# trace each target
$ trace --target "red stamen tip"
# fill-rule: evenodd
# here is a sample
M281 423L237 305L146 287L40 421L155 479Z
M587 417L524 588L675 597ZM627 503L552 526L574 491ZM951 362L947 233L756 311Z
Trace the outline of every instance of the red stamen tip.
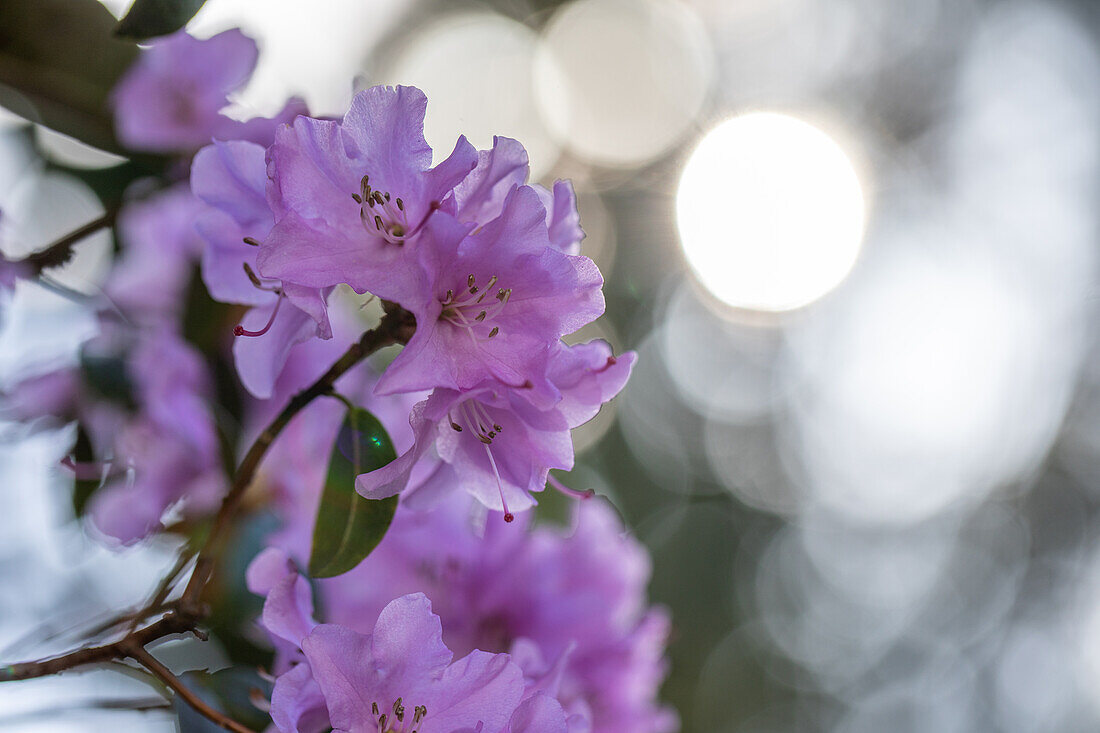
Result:
M617 363L617 359L613 356L609 356L607 359L607 364L609 365L613 365Z
M596 493L594 489L590 488L581 492L582 496L578 497L581 500L586 500L590 499L594 497Z
M244 335L245 330L242 325L238 325L234 327L233 332L235 336L240 336Z
M504 520L506 523L510 523L514 521L515 517L512 513L505 513L504 516Z

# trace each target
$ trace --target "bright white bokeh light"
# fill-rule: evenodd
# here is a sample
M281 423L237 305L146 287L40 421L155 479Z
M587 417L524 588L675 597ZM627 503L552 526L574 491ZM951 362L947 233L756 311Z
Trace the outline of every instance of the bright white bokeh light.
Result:
M503 135L520 140L528 151L534 179L549 169L557 159L559 150L540 118L533 91L533 68L538 39L534 32L522 24L495 14L478 12L445 16L413 34L387 65L385 76L388 83L410 84L422 88L429 100L425 124L425 136L439 159L450 154L459 135L464 134L480 149L490 149L494 135Z
M281 109L288 97L294 95L304 98L312 114L342 116L350 103L356 77L363 69L363 62L379 43L399 25L413 4L412 0L327 0L323 2L302 2L298 0L220 0L206 3L187 27L188 32L203 39L237 26L259 44L260 52L257 67L247 86L232 98L235 103L227 112L231 116L245 119L259 115L271 115Z
M536 63L536 93L542 114L555 137L583 159L608 167L629 167L642 164L667 151L689 131L708 94L713 76L713 55L708 37L698 17L686 6L673 0L580 0L562 7L548 23Z
M922 230L912 222L904 227L912 241L906 249L870 262L845 299L792 333L791 407L793 433L786 445L794 452L802 480L822 506L854 519L875 523L911 523L936 515L956 504L970 505L998 486L1026 474L1044 456L1057 431L1070 395L1078 350L1073 333L1056 328L1049 315L995 260L960 253L961 244L948 229ZM938 248L932 258L927 250L933 242L958 244L956 249Z
M825 133L802 120L775 113L751 113L724 122L707 134L692 154L684 170L677 194L677 218L682 246L695 275L712 294L730 306L761 311L785 311L807 305L835 288L850 272L858 256L864 230L865 208L863 191L853 165L840 146Z

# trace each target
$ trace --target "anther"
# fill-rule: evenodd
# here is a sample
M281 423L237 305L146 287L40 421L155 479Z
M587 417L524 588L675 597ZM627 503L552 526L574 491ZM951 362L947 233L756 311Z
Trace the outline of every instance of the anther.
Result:
M360 195L356 193L352 193L351 196L354 201L359 204L362 204L362 199Z
M490 339L498 335L499 331L499 327L493 327L487 336Z
M260 246L260 242L252 237L244 237L242 240L244 243L250 246Z
M381 218L378 214L374 218L375 225L377 230L381 231L383 228L383 223Z
M486 318L487 312L485 311L481 311L475 318L474 320L478 322L482 321Z
M379 715L379 709L377 703L378 702L372 702L372 715L376 716Z
M450 424L453 430L457 432L462 432L463 428L459 425L453 421L451 421Z
M264 288L263 284L247 262L243 263L243 268L247 276L253 285L257 288Z
M476 282L474 274L469 274L467 280L468 287L474 287Z
M397 206L400 211L404 211L404 205L402 200L399 196L395 201Z

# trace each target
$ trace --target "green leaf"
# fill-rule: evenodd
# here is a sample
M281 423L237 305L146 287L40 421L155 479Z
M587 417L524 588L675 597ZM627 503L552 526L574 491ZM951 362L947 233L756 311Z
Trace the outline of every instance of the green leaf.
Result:
M270 699L272 684L259 675L256 670L243 667L230 667L214 673L195 671L180 675L181 681L205 702L231 718L255 730L261 730L270 724L270 718L253 705L253 698ZM173 702L181 733L225 733L221 728L191 708L177 696Z
M396 458L396 453L387 433L375 416L362 408L348 409L330 458L328 472L315 524L309 570L313 577L333 577L349 571L358 565L382 540L393 518L398 501L396 496L378 500L365 499L355 491L355 476L384 466Z
M75 516L79 518L84 515L88 502L93 494L103 485L104 481L76 478L74 482L72 498L72 503ZM78 464L94 462L95 458L90 439L85 429L78 425L76 441L73 452L73 458Z
M181 29L198 11L206 0L136 0L124 18L119 22L115 31L116 35L141 41L146 39L171 33Z
M124 153L114 137L113 122L107 101L110 91L138 54L136 44L113 37L115 18L98 0L3 0L0 4L0 104L17 114L104 150Z

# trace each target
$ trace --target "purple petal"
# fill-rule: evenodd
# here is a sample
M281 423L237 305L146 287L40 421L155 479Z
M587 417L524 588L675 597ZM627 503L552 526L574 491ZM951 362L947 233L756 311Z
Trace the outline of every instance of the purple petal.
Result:
M540 187L535 187L547 211L547 224L551 245L566 254L579 255L582 241L585 235L580 225L580 216L577 206L576 195L571 181L558 179L553 186L552 193Z
M525 183L529 172L527 152L519 142L510 138L495 136L491 150L478 152L477 166L454 191L458 206L457 218L465 222L487 223L501 214L507 195L515 188Z
M355 485L358 493L367 498L376 499L385 498L400 493L406 486L417 463L431 446L435 438L437 420L431 416L446 398L434 395L428 399L415 405L408 418L414 434L413 446L389 463L373 471L357 476Z
M474 651L447 667L439 684L423 703L429 710L423 726L424 733L443 733L467 728L477 730L480 722L485 731L504 731L511 716L520 702L523 692L523 674L506 654L491 654L479 651Z
M565 712L558 701L545 693L538 693L522 703L513 715L508 726L508 733L567 733L568 729Z
M256 63L258 52L253 41L234 29L202 41L181 32L167 38L158 40L142 54L116 87L112 95L117 136L130 149L167 152L196 149L210 140L222 119L218 113L227 102L227 94L246 82Z
M382 704L378 676L370 653L371 638L341 626L324 624L316 627L302 642L302 648L327 707L331 724L335 729L347 731L366 731L377 725L371 713L371 704L375 702Z
M439 617L432 613L430 600L421 592L396 599L388 604L379 615L371 639L371 656L379 673L386 681L387 688L396 692L395 697L419 687L427 680L437 678L452 660L452 654L442 641L442 629Z
M280 676L276 680L271 699L271 712L272 721L281 733L315 733L328 727L328 713L320 687L315 680L309 664L299 664Z
M242 326L249 331L260 331L271 321L270 329L261 336L236 336L233 345L233 352L238 373L242 383L249 392L260 399L266 399L271 396L275 382L288 356L292 346L310 338L316 333L316 324L309 315L288 302L282 302L272 322L271 318L276 305L257 307L250 310L242 320Z
M432 159L432 152L423 135L423 127L427 101L422 91L414 87L404 86L390 87L376 86L356 94L343 121L343 128L357 145L365 167L362 172L370 175L375 188L392 191L410 197L420 189L417 173L429 169Z
M224 142L216 142L201 149L194 157L191 169L191 188L195 196L210 205L226 212L242 225L249 225L266 220L270 227L271 214L266 198L267 173L264 147L238 139ZM261 240L267 232L258 232L252 235Z
M272 547L264 550L253 559L246 570L246 585L249 591L255 594L265 596L271 592L272 588L289 575L297 574L288 556L283 550Z
M597 414L601 406L621 391L629 377L637 356L635 352L627 352L615 358L610 347L606 342L598 340L569 347L561 346L550 361L549 376L562 394L562 401L555 407L567 420L570 427L576 427L589 420Z
M300 645L317 624L312 618L313 610L312 596L309 584L304 578L295 572L286 576L273 586L264 603L262 621L268 632L295 645Z
M356 150L348 147L348 137L344 135L338 122L301 116L276 131L274 143L267 153L272 183L268 190L269 203L278 218L292 210L305 219L322 219L332 226L348 225L359 226L359 206L350 196L359 190L361 162Z

